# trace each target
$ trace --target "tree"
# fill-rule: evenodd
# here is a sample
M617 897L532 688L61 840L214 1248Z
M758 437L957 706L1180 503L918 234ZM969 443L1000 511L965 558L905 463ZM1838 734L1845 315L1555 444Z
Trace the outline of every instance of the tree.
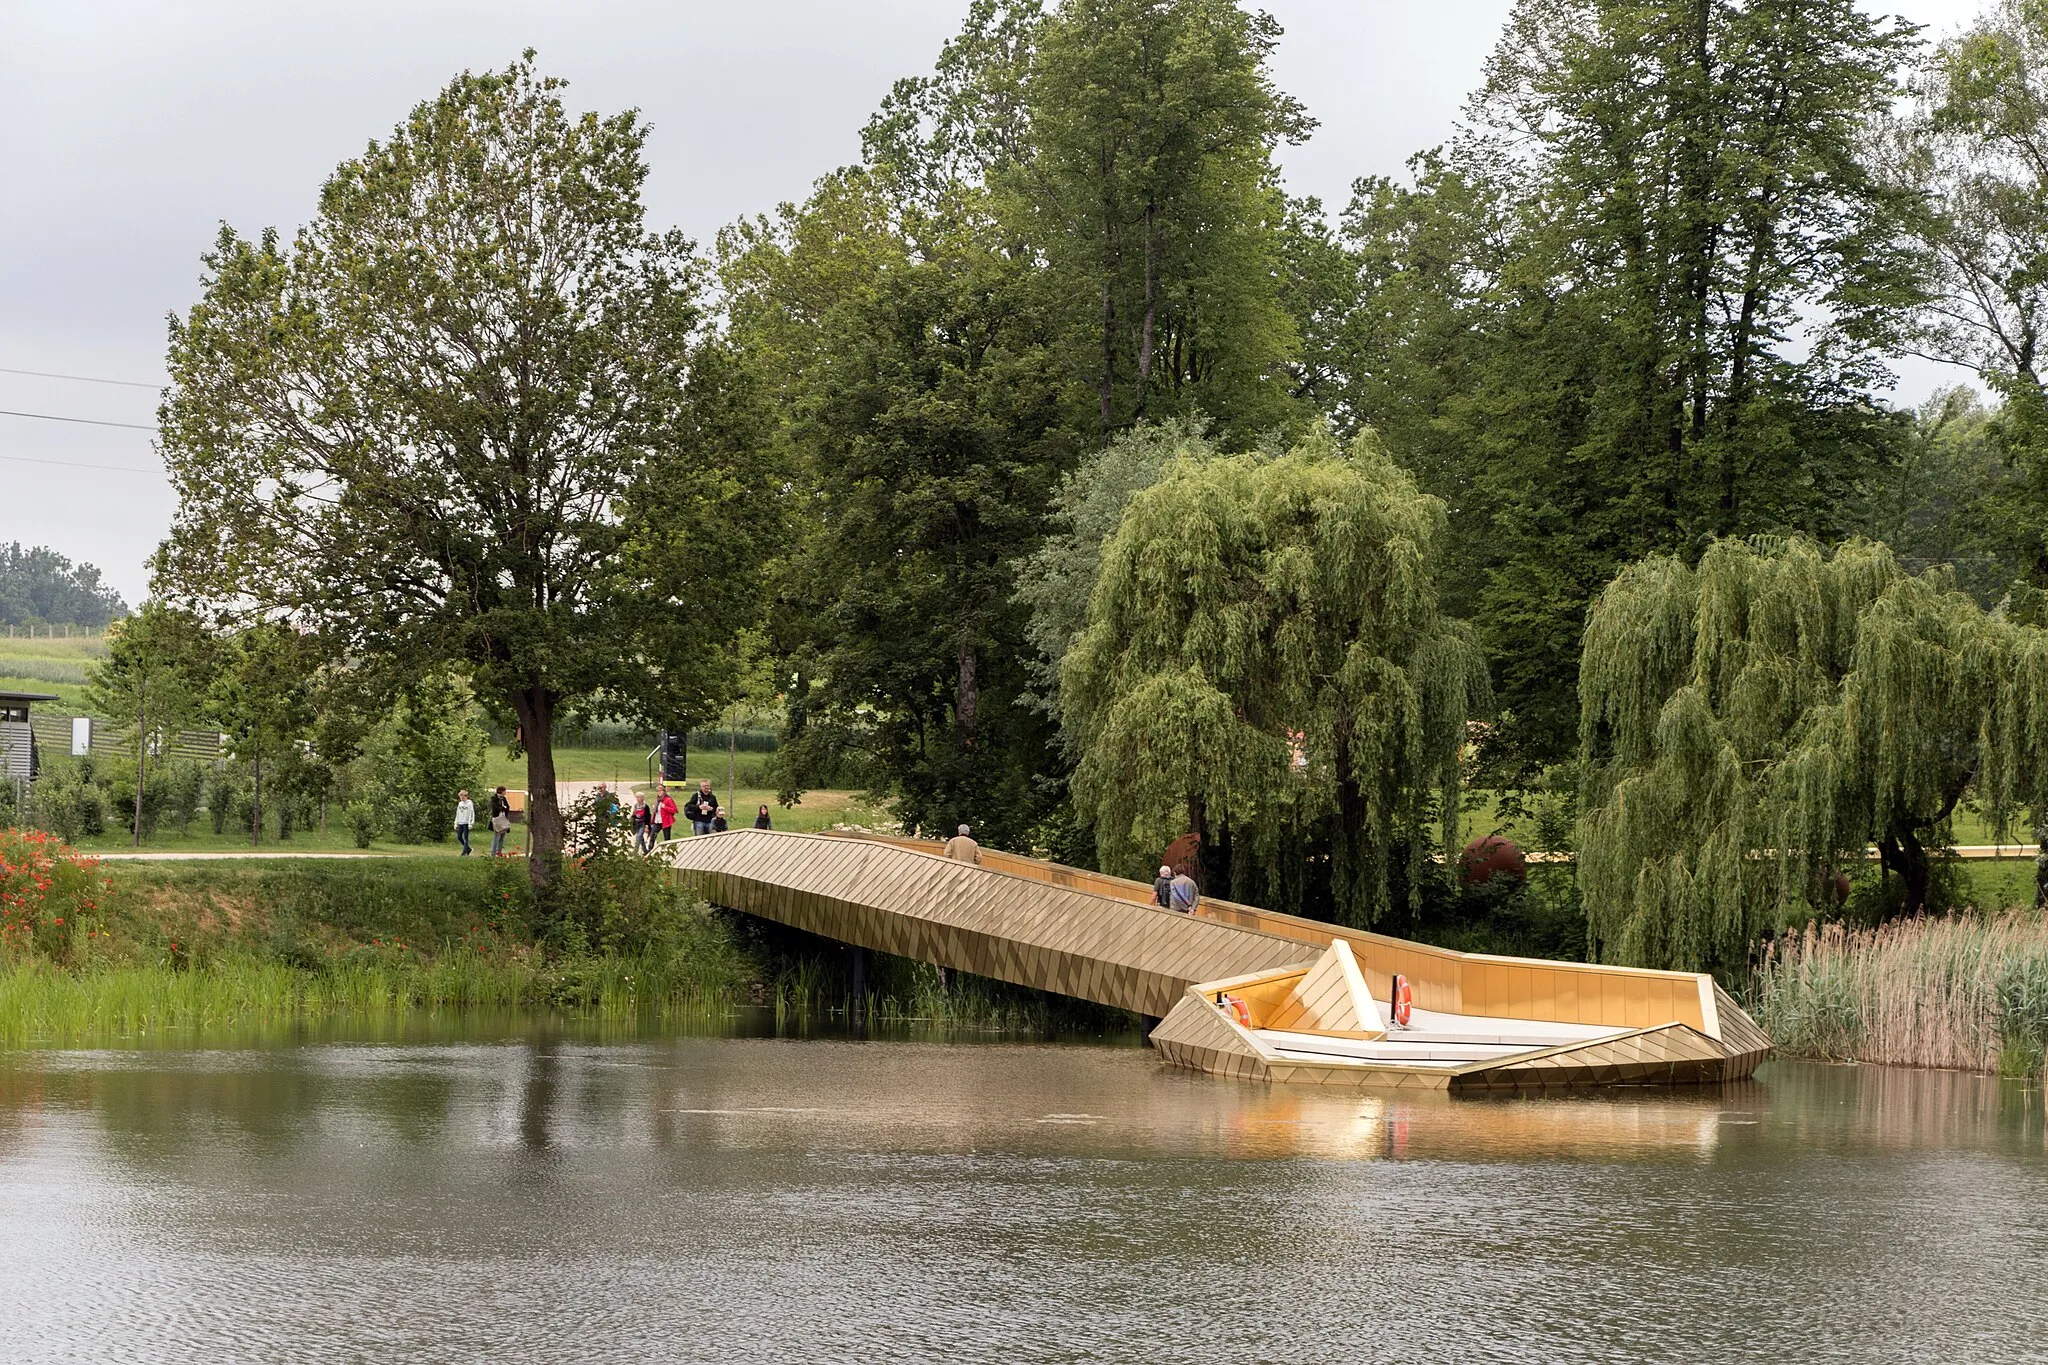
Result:
M1577 709L1573 680L1586 607L1624 562L1657 552L1695 558L1715 535L1797 531L1834 538L1863 524L1873 480L1894 461L1905 431L1872 397L1911 272L1893 231L1901 195L1869 172L1865 131L1888 104L1911 31L1844 0L1523 0L1514 11L1452 147L1416 161L1413 189L1364 182L1345 220L1366 300L1351 336L1343 405L1383 429L1465 527L1458 579L1475 586L1456 603L1485 633L1504 714L1487 747L1501 780L1521 781L1570 756Z
M756 503L772 509L750 452L709 440L692 423L702 270L686 239L644 228L645 126L634 113L569 115L557 80L536 75L530 55L499 73L461 76L326 182L316 217L287 248L271 231L252 241L223 228L197 305L172 323L162 448L180 499L172 534L155 561L159 583L183 600L241 617L281 618L320 632L338 654L420 675L453 664L469 670L480 696L515 719L526 757L533 879L547 885L563 844L550 731L564 702L594 694L616 709L653 712L718 695L722 645L756 610ZM702 520L724 509L734 517L701 542ZM652 717L668 725L703 719L703 713Z
M0 626L63 624L99 630L128 612L119 594L101 581L100 569L90 564L73 565L69 559L46 547L25 548L18 542L0 546Z
M2011 534L2010 518L2021 503L2018 475L2002 450L1999 435L2000 412L1986 407L1973 389L1957 387L1932 394L1913 414L1913 425L1898 462L1876 488L1864 533L1891 546L1904 568L1916 573L1941 564L1952 567L1959 585L1986 608L1996 605L2030 573L2024 549Z
M107 659L88 670L87 707L108 719L133 728L136 748L136 794L133 815L133 845L139 847L144 821L144 800L151 749L160 746L159 736L198 715L204 699L207 645L200 624L192 615L156 602L146 602L139 613L113 624Z
M899 816L910 828L949 828L967 818L999 842L1022 840L1041 801L1030 782L1050 731L1046 719L1016 704L1025 685L1022 610L1012 600L1016 561L1037 542L1051 488L1071 459L1041 282L1033 262L988 214L986 193L960 185L933 203L919 203L886 168L828 176L805 206L727 236L734 339L781 402L786 440L808 497L808 532L788 558L772 636L791 682L784 763L790 788L835 749L866 748L895 787Z
M1998 507L2003 538L2025 557L2035 586L2048 586L2048 535L2042 532L2042 509L2048 506L2048 398L2042 390L2041 349L2048 336L2048 9L2033 0L1996 0L1974 26L1926 53L1909 84L1910 98L1885 131L1880 164L1898 193L1911 197L1917 210L1906 217L1924 292L1914 313L1908 345L1915 353L1973 369L2004 402L1991 434L2024 477Z
M1992 616L1959 590L1945 567L1908 576L1885 546L1857 540L1832 553L1797 537L1786 541L1717 541L1694 569L1672 556L1650 557L1626 568L1603 592L1589 618L1580 680L1585 784L1577 851L1591 947L1599 960L1689 970L1740 968L1760 932L1829 904L1836 874L1874 842L1909 914L1928 905L1930 844L1940 845L1956 804L1973 791L2001 822L2022 809L2041 810L2048 770L2048 634Z
M1157 482L1176 461L1199 463L1217 454L1199 419L1140 424L1125 431L1061 479L1044 540L1018 568L1016 600L1030 611L1026 634L1036 656L1030 663L1044 703L1056 706L1061 661L1087 628L1089 607L1097 583L1105 547L1118 530L1132 498Z
M251 811L251 843L260 845L264 821L265 767L275 779L289 775L301 760L315 712L310 685L320 662L317 642L282 624L255 624L223 640L210 652L211 678L205 700L205 713L225 737L230 753L249 766L252 778Z
M1297 102L1274 87L1267 65L1281 30L1271 18L1224 0L1065 0L1047 12L1036 0L978 0L931 77L900 82L867 132L869 162L898 166L921 194L947 182L986 186L1002 223L1040 257L1053 285L1073 425L1099 440L1135 420L1201 412L1244 439L1296 417L1286 365L1297 349L1294 318L1283 295L1282 229L1288 210L1270 155L1280 142L1303 140L1314 126Z
M1325 432L1278 457L1243 455L1174 463L1157 483L1136 494L1105 551L1085 630L1062 665L1062 712L1081 757L1073 778L1075 798L1096 823L1104 867L1129 870L1185 829L1229 850L1234 884L1362 926L1381 921L1401 899L1412 912L1431 846L1430 816L1446 845L1455 833L1460 760L1467 718L1487 695L1483 663L1468 631L1437 611L1436 577L1445 527L1443 503L1420 492L1367 435L1343 453Z

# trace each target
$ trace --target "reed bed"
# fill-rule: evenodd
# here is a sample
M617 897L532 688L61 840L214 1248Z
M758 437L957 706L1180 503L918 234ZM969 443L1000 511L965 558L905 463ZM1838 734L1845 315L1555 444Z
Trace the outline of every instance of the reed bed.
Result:
M2048 919L2028 910L1997 916L1966 914L1906 919L1867 929L1832 923L1781 936L1765 952L1752 982L1752 1004L1758 1020L1784 1054L1876 1063L2032 1075L2048 1064Z
M724 980L708 981L687 966L656 960L606 958L542 965L520 955L491 960L454 955L393 965L340 963L318 971L246 954L226 954L196 969L128 964L66 969L31 960L0 967L0 1047L189 1030L239 1029L321 1019L368 1019L416 1012L565 1011L580 1016L637 1017L722 1011L731 997Z

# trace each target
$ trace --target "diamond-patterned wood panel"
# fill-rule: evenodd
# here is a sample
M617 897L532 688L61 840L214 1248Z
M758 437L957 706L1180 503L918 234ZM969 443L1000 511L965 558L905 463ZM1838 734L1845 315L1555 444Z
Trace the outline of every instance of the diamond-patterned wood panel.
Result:
M1305 964L1314 954L1297 941L953 861L886 843L775 831L739 830L661 845L681 881L712 902L841 941L1144 1014L1163 1016L1179 1002L1189 983Z

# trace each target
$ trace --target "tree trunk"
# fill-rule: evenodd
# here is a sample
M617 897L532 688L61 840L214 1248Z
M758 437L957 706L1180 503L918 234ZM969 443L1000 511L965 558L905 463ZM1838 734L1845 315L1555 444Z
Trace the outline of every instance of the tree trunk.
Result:
M259 846L263 822L262 803L262 767L260 750L252 756L252 847Z
M147 738L146 684L140 696L138 711L138 764L136 797L135 801L132 846L139 849L141 826L144 802L143 797L146 778Z
M1895 826L1893 832L1878 843L1881 867L1901 877L1904 888L1901 906L1901 914L1910 915L1923 913L1927 905L1930 879L1930 864L1928 854L1911 829Z
M1106 434L1111 428L1113 421L1114 313L1111 288L1106 278L1101 288L1101 324L1102 369L1098 385L1101 430Z
M555 697L538 684L512 694L510 702L520 725L522 740L527 752L527 845L530 883L536 892L551 888L557 874L565 838L565 826L557 797L555 767L552 751L552 714Z
M1140 418L1145 414L1150 372L1152 366L1156 312L1156 279L1157 273L1155 219L1155 208L1148 204L1145 213L1145 248L1143 293L1144 305L1138 359L1138 394L1135 412Z
M956 733L959 749L964 752L973 746L977 725L978 703L978 658L972 642L963 640L958 649L955 709Z

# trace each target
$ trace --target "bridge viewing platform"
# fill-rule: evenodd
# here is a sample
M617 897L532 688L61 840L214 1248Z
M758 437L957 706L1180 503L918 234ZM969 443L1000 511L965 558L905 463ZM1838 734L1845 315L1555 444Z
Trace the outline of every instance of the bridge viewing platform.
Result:
M1150 1040L1175 1064L1247 1079L1467 1092L1557 1085L1700 1084L1746 1077L1769 1051L1768 1038L1707 975L1467 954L1224 901L1205 900L1193 916L1159 908L1144 884L987 849L978 866L946 859L936 843L887 837L742 829L660 845L680 883L714 904L851 944L1162 1019ZM1399 1020L1397 996L1414 1008Z

